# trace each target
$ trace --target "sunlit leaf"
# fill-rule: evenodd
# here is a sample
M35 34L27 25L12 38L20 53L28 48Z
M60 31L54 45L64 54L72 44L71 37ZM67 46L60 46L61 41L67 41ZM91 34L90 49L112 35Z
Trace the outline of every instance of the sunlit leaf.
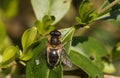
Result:
M103 78L103 74L101 69L96 66L92 61L82 54L81 55L80 51L75 48L72 48L69 55L70 55L70 60L71 58L72 63L79 67L87 73L90 77L95 78Z
M85 53L83 54L85 54L89 56L102 57L106 55L108 53L104 46L98 41L95 39L91 37L90 38L84 37L74 37L73 40L73 46L78 47Z
M54 24L60 20L64 15L65 17L65 15L67 12L70 6L71 0L43 0L45 1L41 0L38 0L34 1L36 0L31 0L32 5L36 16L37 18L37 19L41 21L44 16L47 15L52 16L50 15L55 16L56 20L55 20Z
M75 49L79 52L81 53L79 54L81 54L89 59L102 70L104 66L103 65L101 57L102 59L102 57L107 55L108 53L104 46L98 41L96 39L89 37L91 38L83 37L74 37L73 40L73 44L72 44Z
M45 15L42 20L42 21L37 20L35 23L35 27L36 25L38 32L39 30L39 34L43 36L48 35L50 32L51 31L55 28L54 27L52 24L53 23L55 19L54 16L51 16Z
M22 54L20 59L24 61L27 61L31 59L33 55L33 53L30 49L28 52L24 54L23 52L23 56Z
M73 35L75 31L75 28L73 27L69 28L68 28L60 30L60 31L62 34L62 42L64 46L64 47L66 50L69 55L69 53L70 49Z
M36 39L37 33L37 28L33 27L25 31L22 37L22 45L23 49L26 47Z
M17 51L17 50L15 46L11 46L6 49L5 50L3 53L2 57L2 61L3 63L8 61L17 56L15 56Z
M113 74L116 70L113 64L111 63L103 62L104 64L104 68L103 72L109 74Z

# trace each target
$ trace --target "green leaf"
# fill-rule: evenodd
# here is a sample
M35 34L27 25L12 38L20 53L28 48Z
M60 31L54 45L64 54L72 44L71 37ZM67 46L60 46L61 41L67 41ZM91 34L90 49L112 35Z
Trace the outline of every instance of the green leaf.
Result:
M21 56L20 59L24 61L27 61L31 59L33 55L33 53L30 49L29 51L24 54L24 52Z
M44 26L42 22L38 20L36 22L35 20L35 25L39 33L42 34L44 31Z
M72 44L75 49L81 53L79 54L81 54L88 58L89 59L102 70L104 66L101 58L104 56L106 56L108 53L104 46L98 41L96 39L89 37L91 38L83 37L74 37L73 40L73 44Z
M79 67L87 73L90 77L95 78L103 78L103 74L101 69L100 71L100 67L99 69L95 64L93 64L91 60L88 59L88 58L81 54L79 50L77 50L74 48L75 49L71 49L70 54L69 53L70 57L70 58L72 62L72 63ZM77 59L77 60L76 61L76 59Z
M90 7L88 7L90 2L91 1L83 0L79 8L79 10L80 16L83 20L82 16L83 18L83 15L86 15L84 13L88 12L90 9Z
M50 69L50 68L47 64L45 52L46 52L45 49L46 45L45 47L47 41L46 39L42 39L39 44L34 50L33 48L33 54L34 52L32 59L31 58L29 62L28 60L27 67L27 72L26 70L27 76L25 77L30 78L62 78L63 73L61 65L57 65L59 66L52 68L54 69ZM71 28L63 29L59 31L62 33L62 42L64 42L69 41L65 44L66 46L65 50L66 48L68 52L71 43L70 39L71 41L73 34L75 30L72 26Z
M108 74L112 74L115 73L116 70L113 64L112 63L104 62L103 61L104 65L104 69L103 72Z
M62 40L61 40L64 46L64 47L68 54L69 54L70 49L73 35L75 31L75 28L73 27L70 28L62 29L60 31L62 34Z
M32 27L32 28L26 30L23 35L22 38L22 45L23 49L28 46L36 39L37 33L37 28L36 27Z
M78 17L76 17L76 21L81 25L86 25L86 23L83 23L82 20Z
M40 43L33 51L34 54L32 59L31 60L27 62L27 67L26 74L27 72L26 78L62 78L62 69L61 65L59 65L56 67L52 69L51 70L47 64L47 63L46 59L47 61L45 54L45 49L46 39L42 39Z
M39 46L40 40L37 40L33 42L29 44L30 45L26 47L23 51L22 53L19 49L18 47L18 53L20 54L18 54L20 59L24 61L28 61L29 60L33 57L33 53L34 47L36 47L38 44Z
M34 54L33 55L32 59L29 59L31 60L27 62L26 76L26 78L48 78L49 70L48 65L47 67L46 58L44 57L47 57L43 54L45 54L45 45L47 40L46 39L42 39L38 46L36 46L36 47L33 51Z
M89 0L83 0L83 1L80 6L79 9L79 13L80 17L77 17L76 20L77 20L79 24L83 25L88 24L94 21L97 17L98 16L96 11L93 9L93 5L91 4Z
M5 50L3 53L2 58L2 63L4 63L10 60L15 57L17 50L15 46L11 46L6 49Z
M49 34L50 32L51 31L55 28L53 27L55 26L51 25L54 21L55 20L54 16L51 16L45 15L43 18L42 22L38 20L35 22L35 26L36 26L38 30L40 35L44 36Z
M55 17L53 16L46 15L42 18L44 19L42 20L45 26L47 26L51 25L55 20ZM45 28L46 28L47 27L45 27Z
M51 70L50 70L49 74L49 78L62 78L63 74L62 66L60 65L58 65L58 66Z
M73 40L73 46L78 47L85 53L83 54L86 54L88 56L101 57L106 56L104 55L108 54L107 50L105 48L100 42L95 39L91 37L87 38L88 37L74 37Z
M52 16L50 15L55 16L56 20L55 20L54 24L59 21L63 16L64 18L64 16L67 12L68 11L70 6L71 0L66 1L62 0L43 0L45 1L41 0L38 0L34 1L36 0L31 0L32 5L36 16L38 20L40 20L41 21L44 16L47 15Z

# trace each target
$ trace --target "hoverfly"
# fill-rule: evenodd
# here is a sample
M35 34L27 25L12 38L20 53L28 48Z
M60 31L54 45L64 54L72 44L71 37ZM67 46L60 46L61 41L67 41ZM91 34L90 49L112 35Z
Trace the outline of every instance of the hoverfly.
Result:
M63 46L64 46L61 41L60 39L61 37L61 32L55 29L56 30L51 31L50 33L50 37L48 39L47 48L46 48L47 62L49 66L53 67L57 66L60 62L61 61L66 65L70 67L72 66L71 62L68 60L65 59L68 57L63 57L65 56L63 55L68 56L64 54L68 54L64 52L66 51L65 50Z

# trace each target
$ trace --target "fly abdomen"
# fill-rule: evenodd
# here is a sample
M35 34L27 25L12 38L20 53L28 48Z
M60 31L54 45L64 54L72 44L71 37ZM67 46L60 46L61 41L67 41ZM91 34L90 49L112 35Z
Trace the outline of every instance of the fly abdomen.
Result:
M56 49L51 49L50 52L49 52L47 57L49 65L52 66L54 66L58 64L59 62L60 57Z

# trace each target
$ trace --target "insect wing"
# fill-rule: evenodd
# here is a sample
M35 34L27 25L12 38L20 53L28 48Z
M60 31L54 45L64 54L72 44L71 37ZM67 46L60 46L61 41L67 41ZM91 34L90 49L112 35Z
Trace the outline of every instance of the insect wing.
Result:
M72 64L67 53L66 52L64 48L62 55L61 56L61 60L63 63L65 65L71 68L72 66Z

